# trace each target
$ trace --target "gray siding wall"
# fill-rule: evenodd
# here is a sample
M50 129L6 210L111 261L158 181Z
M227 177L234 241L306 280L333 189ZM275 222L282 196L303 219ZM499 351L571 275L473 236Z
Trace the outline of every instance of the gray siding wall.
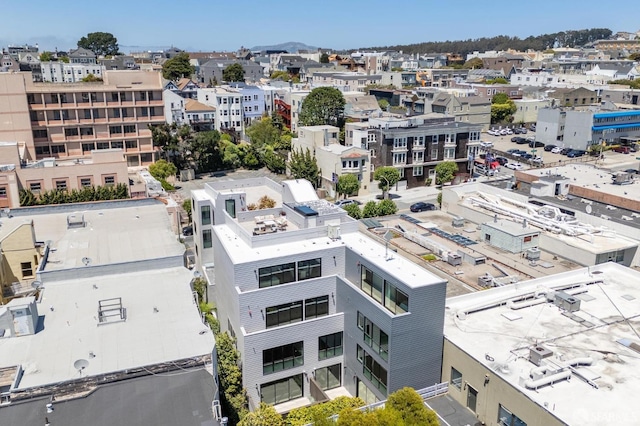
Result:
M397 278L392 276L351 250L347 249L346 260L346 277L351 283L345 280L339 280L337 288L338 310L344 313L345 323L344 355L348 373L353 374L350 381L348 376L344 382L349 391L355 394L354 374L381 398L386 396L379 393L362 374L362 365L356 360L356 344L360 344L375 360L388 370L388 393L405 386L420 388L439 382L440 378L443 337L444 309L446 290L446 282L415 288L411 288ZM409 314L395 315L357 288L360 278L360 265L366 266L387 280L392 282L409 297ZM389 335L389 353L388 362L384 361L370 348L364 344L362 331L357 328L357 311L361 312L385 332ZM424 274L430 274L426 269Z
M318 361L318 337L324 335L343 331L343 314L336 314L275 328L245 336L245 349L242 353L243 371L243 385L246 389L252 404L258 405L260 401L259 389L261 384L270 382L305 372L310 377L315 369L343 362L342 356ZM304 365L279 372L263 375L263 350L287 344L293 343L304 340ZM306 397L310 397L309 382L308 378L304 377L303 383L304 389L302 394Z

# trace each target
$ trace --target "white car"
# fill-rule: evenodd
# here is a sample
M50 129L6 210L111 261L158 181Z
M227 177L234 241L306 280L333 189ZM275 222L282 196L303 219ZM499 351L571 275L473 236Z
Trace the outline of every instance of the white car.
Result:
M499 131L492 129L491 129L487 131L487 133L494 136L498 136L499 135Z
M507 128L506 130L505 128L507 135L512 135L513 133L513 132L510 128Z
M480 144L481 147L490 148L494 147L493 146L493 142L489 141L482 141Z
M513 170L522 170L523 168L522 164L518 163L509 163L505 165L507 166L506 167Z
M505 136L509 134L508 131L508 129L501 129L499 132L500 135Z
M558 154L562 151L563 148L562 148L558 146L554 147L551 151L551 153Z

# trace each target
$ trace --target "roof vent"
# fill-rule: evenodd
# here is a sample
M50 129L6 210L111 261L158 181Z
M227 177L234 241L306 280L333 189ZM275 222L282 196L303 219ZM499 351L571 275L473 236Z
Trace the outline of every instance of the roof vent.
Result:
M581 301L575 297L563 291L558 291L555 295L554 304L560 308L568 312L575 312L580 310L580 305Z

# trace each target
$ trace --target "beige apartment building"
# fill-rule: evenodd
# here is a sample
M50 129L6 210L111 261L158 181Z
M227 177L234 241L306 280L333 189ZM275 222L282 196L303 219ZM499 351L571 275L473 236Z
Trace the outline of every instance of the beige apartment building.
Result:
M16 208L20 206L19 193L20 189L29 190L37 195L44 191L55 189L69 190L80 189L90 186L112 186L122 183L129 184L127 163L122 149L94 150L81 159L74 160L50 157L33 162L25 163L21 157L21 152L24 147L15 142L0 142L0 208Z
M124 150L127 166L137 166L150 164L156 159L149 125L164 123L164 109L162 97L163 86L160 73L148 71L111 71L104 72L104 81L91 83L37 83L32 81L31 73L0 73L0 141L15 141L24 145L23 160L34 161L51 157L58 159L80 159L86 157L94 150L119 149Z
M0 304L5 304L11 297L22 295L33 290L31 283L36 279L36 273L41 257L40 251L36 245L36 241L33 221L19 218L9 220L3 219L3 225L0 229L0 284L2 291L0 295Z

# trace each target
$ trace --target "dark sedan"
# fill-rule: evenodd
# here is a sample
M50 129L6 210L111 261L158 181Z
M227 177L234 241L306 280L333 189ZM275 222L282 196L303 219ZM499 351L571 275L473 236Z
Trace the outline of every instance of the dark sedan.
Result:
M410 207L411 212L418 212L436 210L436 209L435 205L431 203L419 202L418 203L412 204Z
M550 152L548 151L551 151L554 147L555 149L556 145L550 144L549 144L544 147L544 151Z

